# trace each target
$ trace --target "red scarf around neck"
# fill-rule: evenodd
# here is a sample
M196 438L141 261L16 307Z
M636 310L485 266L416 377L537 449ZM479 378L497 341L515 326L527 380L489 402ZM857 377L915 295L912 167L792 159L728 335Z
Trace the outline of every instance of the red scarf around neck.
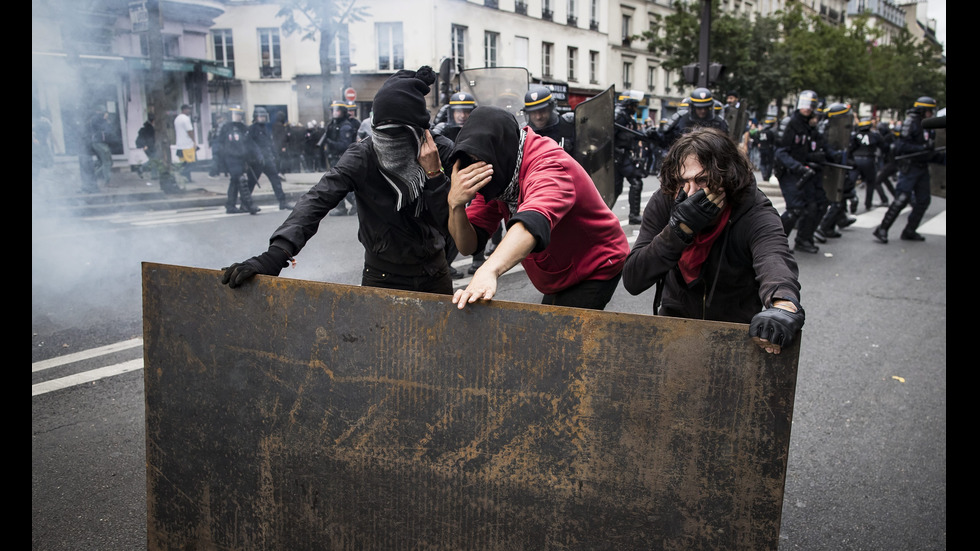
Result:
M720 236L728 222L732 209L726 205L713 229L695 236L693 242L683 252L678 264L686 283L690 284L698 278L703 264L707 259L714 241Z

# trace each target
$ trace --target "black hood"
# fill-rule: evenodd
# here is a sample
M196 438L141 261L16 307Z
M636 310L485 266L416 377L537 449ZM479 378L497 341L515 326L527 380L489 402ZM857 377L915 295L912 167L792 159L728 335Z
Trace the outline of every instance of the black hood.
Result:
M521 130L514 116L510 112L497 107L484 106L475 108L467 121L458 134L450 158L450 165L459 159L463 168L474 162L472 158L486 162L493 167L493 175L489 184L480 189L480 193L488 200L497 197L507 186L513 177L516 167Z

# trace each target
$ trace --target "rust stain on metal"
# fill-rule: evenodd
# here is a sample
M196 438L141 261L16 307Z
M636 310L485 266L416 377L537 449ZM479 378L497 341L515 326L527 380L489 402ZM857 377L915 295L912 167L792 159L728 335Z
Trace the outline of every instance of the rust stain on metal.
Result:
M747 339L745 326L493 301L459 312L440 296L262 277L236 291L219 285L219 272L146 263L143 270L149 548L250 549L545 549L642 548L675 549L776 549L799 345L777 357L764 355Z

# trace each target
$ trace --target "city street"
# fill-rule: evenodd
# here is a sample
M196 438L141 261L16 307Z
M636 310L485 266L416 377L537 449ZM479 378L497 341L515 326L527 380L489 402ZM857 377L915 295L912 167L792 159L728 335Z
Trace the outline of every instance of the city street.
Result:
M780 550L907 550L946 549L946 199L934 198L920 230L926 242L908 242L898 239L907 211L900 216L887 246L876 242L871 234L886 209L857 212L858 221L814 255L797 253L807 322L804 328L780 536ZM270 235L289 213L265 206L259 215L226 215L220 206L66 216L62 210L35 207L32 229L32 548L41 550L138 549L146 546L146 491L142 361L141 262L151 262L217 269L265 251ZM326 217L316 235L281 276L354 285L360 283L363 254L355 217ZM500 280L497 300L538 303L541 298L519 266ZM632 297L620 286L606 310L650 315L654 290ZM637 226L627 226L626 193L614 207L632 244ZM779 213L784 210L777 186L764 186ZM644 204L657 186L655 177L645 179ZM465 272L470 258L459 258L454 265Z

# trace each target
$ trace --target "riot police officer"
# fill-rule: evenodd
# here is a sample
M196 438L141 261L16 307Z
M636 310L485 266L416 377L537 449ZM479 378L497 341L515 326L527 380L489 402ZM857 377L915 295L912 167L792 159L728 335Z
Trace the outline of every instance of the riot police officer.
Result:
M874 237L881 243L888 243L887 233L903 208L912 203L912 210L909 215L906 226L901 234L901 240L924 241L924 237L916 231L931 201L930 178L928 167L928 162L945 163L945 153L934 152L934 134L922 127L922 120L933 116L937 103L932 97L922 96L915 101L913 106L908 112L902 126L901 134L896 143L896 158L899 162L899 174L896 189L897 194L883 218L882 222L873 232Z
M689 108L686 113L677 117L664 132L661 138L664 148L669 149L680 135L684 134L697 127L710 127L719 129L726 133L730 132L728 126L721 114L723 106L714 100L711 91L706 88L696 88L689 99Z
M763 181L768 182L772 175L776 142L776 136L773 128L776 122L775 117L768 117L764 120L762 125L752 137L753 145L757 150L759 155L759 165Z
M250 161L261 155L249 134L249 128L243 123L244 113L240 107L234 106L229 109L228 120L220 127L212 143L216 156L220 157L224 168L230 176L229 185L227 192L226 213L231 214L246 212L253 214L259 213L260 208L252 203L251 190L246 173ZM236 206L240 196L241 207Z
M568 154L573 154L575 132L574 113L570 112L560 115L557 109L557 103L553 97L551 90L541 85L532 85L525 95L523 109L529 125L536 133L554 139Z
M329 168L333 168L350 145L356 141L356 136L359 125L355 125L350 119L347 103L335 101L331 104L332 112L332 118L320 139L318 144L325 152ZM329 213L330 216L356 215L356 207L352 191L345 200L340 202L334 210ZM347 208L347 202L351 202L351 207Z
M253 111L253 123L248 129L249 136L255 144L259 153L253 157L249 163L249 168L246 172L250 190L254 190L260 176L264 174L269 179L275 195L279 203L280 210L291 210L294 206L288 202L282 187L276 162L278 156L277 151L269 125L269 117L268 112L264 107L256 106Z
M435 125L431 131L434 136L442 135L454 141L468 118L473 109L477 106L475 98L470 94L463 92L457 92L451 95L446 114L446 120Z
M787 238L795 227L797 231L794 250L815 254L820 250L813 241L816 228L825 205L821 200L817 188L821 186L816 170L810 166L812 157L817 150L818 143L815 125L818 99L816 93L811 90L805 90L800 95L795 111L783 121L779 143L775 152L777 177L787 208L781 216Z
M629 224L641 224L640 214L642 187L642 172L638 165L640 161L636 151L637 141L639 135L635 115L638 99L632 94L619 95L619 102L615 109L614 116L615 127L614 142L614 195L617 200L622 191L624 178L629 182Z
M826 242L826 238L834 238L843 236L836 228L845 228L855 223L857 219L847 216L846 201L857 201L854 189L855 181L850 178L851 169L844 168L850 161L853 115L849 105L842 103L834 103L823 110L823 119L819 125L820 133L817 151L825 154L821 170L824 195L832 195L829 205L814 235L821 242Z
M851 158L855 168L850 174L851 186L856 188L856 182L859 177L864 183L866 188L865 197L866 210L871 210L873 197L875 190L875 180L877 172L877 157L885 155L885 147L884 138L875 130L871 117L862 117L857 124L855 131L852 135L851 143L849 149ZM879 193L882 197L883 202L887 202L884 192L879 189Z
M896 195L894 186L892 182L893 177L898 173L898 166L894 155L895 142L900 134L897 130L893 130L886 121L878 123L878 133L882 140L882 157L879 168L874 181L873 186L878 193L881 200L881 206L889 206L889 201L888 196L883 192L886 188L893 199ZM867 210L871 210L873 205L869 201L866 205Z

